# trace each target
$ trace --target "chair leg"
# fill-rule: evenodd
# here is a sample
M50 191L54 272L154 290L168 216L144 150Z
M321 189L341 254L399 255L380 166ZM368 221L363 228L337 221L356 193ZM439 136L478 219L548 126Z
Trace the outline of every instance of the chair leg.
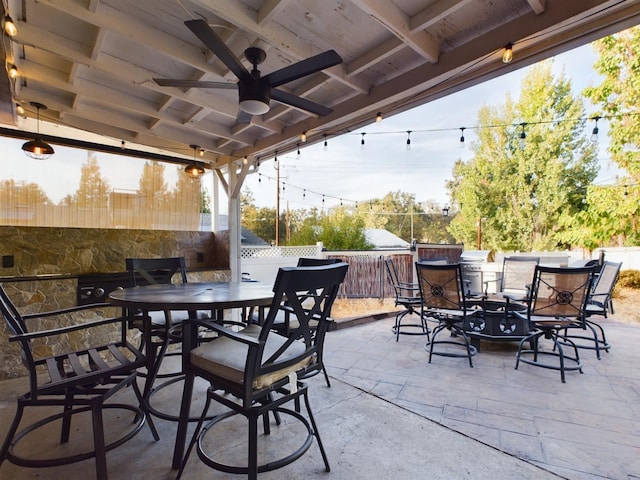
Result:
M7 433L0 452L0 466L7 457L10 447L23 415L24 409L24 405L22 401L18 400L16 412L14 419Z
M248 480L257 480L258 461L257 456L257 442L258 438L257 423L257 415L250 415L247 417L248 421L248 432L249 436L248 441Z
M131 384L131 386L139 402L140 407L143 411L146 417L146 420L148 424L152 434L155 441L159 441L160 438L151 415L147 404L134 378Z
M94 449L95 453L96 473L97 480L107 480L106 446L105 445L103 420L102 411L103 403L101 398L99 401L92 402L91 409L93 428Z
M329 386L330 389L331 385L328 374L324 365L323 363L322 368L322 370L324 375L327 386L328 388Z
M313 431L313 433L317 440L318 444L325 466L325 471L330 473L330 467L328 459L317 428L308 397L306 389L303 394L307 411L309 418Z
M194 432L183 459L181 459L178 473L176 477L176 480L180 479L186 466L189 457L197 441L204 422L207 416L207 413L210 406L211 401L211 397L207 394L206 401L201 415L195 428ZM176 441L176 451L178 447L178 441ZM188 423L188 417L189 413L187 411L187 425ZM174 465L176 461L175 454L174 455ZM176 468L175 466L172 468Z
M73 395L68 393L65 397L65 404L63 409L62 428L61 427L60 442L62 444L69 442L70 432L70 428L71 426Z
M183 457L186 438L189 422L190 410L194 381L194 376L190 374L185 375L185 376L181 406L175 444L172 464L172 468L176 469L180 468L183 461Z

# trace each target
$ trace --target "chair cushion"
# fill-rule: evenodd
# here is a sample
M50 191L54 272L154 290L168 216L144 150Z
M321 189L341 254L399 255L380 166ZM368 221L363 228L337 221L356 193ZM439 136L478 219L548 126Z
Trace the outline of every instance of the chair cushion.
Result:
M166 325L166 317L164 311L150 311L148 313L151 318L151 323L154 325ZM184 321L189 319L189 311L170 311L170 317L173 324L178 324ZM209 312L205 311L197 311L196 314L198 319L207 319L211 317Z
M198 347L191 351L191 363L195 366L223 378L238 384L243 384L246 359L248 351L248 346L228 337L222 336ZM262 389L287 376L291 373L305 368L313 361L313 357L307 357L302 360L290 366L255 378L252 385L253 389ZM264 358L268 358L282 346L289 339L276 334L269 334L267 339L264 351ZM304 353L306 347L302 341L295 341L279 359L283 361ZM261 327L256 325L250 325L241 333L257 338L260 333Z

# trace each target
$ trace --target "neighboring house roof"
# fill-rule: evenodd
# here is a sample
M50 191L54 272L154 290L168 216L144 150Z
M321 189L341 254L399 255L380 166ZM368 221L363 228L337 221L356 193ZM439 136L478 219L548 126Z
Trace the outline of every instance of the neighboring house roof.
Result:
M364 229L366 241L374 246L374 249L409 249L410 244L392 233L384 229Z
M261 246L268 246L269 242L266 241L251 231L244 227L241 227L241 245L246 246L252 245ZM217 230L222 231L229 229L228 224L228 215L219 215L219 223L217 226ZM211 219L211 215L206 215L202 215L204 222L208 222L208 226L210 229Z

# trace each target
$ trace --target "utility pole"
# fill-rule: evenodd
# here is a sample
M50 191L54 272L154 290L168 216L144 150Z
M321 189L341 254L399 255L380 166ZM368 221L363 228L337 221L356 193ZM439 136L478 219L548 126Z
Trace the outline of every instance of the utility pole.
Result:
M275 164L274 168L276 169L276 207L275 230L275 246L279 246L279 242L280 220L279 218L280 214L280 170L279 165L276 157Z

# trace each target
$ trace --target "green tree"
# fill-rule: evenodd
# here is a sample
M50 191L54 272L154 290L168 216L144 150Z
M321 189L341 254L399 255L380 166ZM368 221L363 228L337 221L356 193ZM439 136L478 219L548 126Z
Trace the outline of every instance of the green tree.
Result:
M136 214L140 222L150 225L156 223L159 219L159 214L164 211L166 205L170 198L167 184L164 178L164 172L165 166L159 162L147 161L143 167L143 172L140 178L138 193L141 201L139 210Z
M571 84L564 75L554 78L550 61L535 65L523 80L519 101L513 101L509 96L501 107L484 107L478 114L478 142L471 146L475 157L466 163L459 160L454 167L453 178L448 184L452 199L460 206L460 212L451 223L450 231L458 240L474 246L481 231L482 248L505 251L554 249L564 245L562 216L573 217L586 208L585 200L588 187L597 175L595 148L584 136L584 106L582 101L571 94Z
M609 123L609 142L608 152L616 163L628 172L629 178L620 179L614 187L594 187L587 198L589 214L580 219L594 235L589 241L589 245L604 246L610 243L625 245L638 245L640 241L636 218L640 218L640 204L637 200L637 186L640 182L640 130L637 126L637 107L640 100L640 27L635 27L594 42L593 46L599 56L593 68L601 75L602 81L597 85L586 88L583 94L602 110L595 117L604 116Z

